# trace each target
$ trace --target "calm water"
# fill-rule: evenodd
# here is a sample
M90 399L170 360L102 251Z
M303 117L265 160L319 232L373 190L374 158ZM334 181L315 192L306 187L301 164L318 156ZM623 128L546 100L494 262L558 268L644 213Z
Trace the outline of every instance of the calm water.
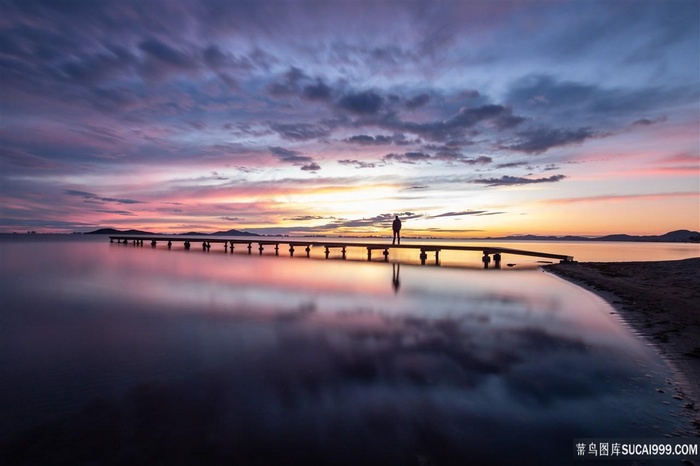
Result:
M462 464L473 462L560 464L570 462L574 437L659 437L688 432L680 401L673 398L673 376L662 360L611 313L612 309L596 296L531 266L537 258L517 259L518 267L478 271L479 256L441 255L444 262L467 263L467 269L388 263L246 255L241 247L233 256L214 244L210 252L111 244L104 237L0 238L0 407L0 461L78 464L204 464L245 460L247 464L317 463ZM577 245L530 243L528 249L571 254L583 261L606 254L609 260L656 260L697 256L697 245L632 245L645 253L642 258L614 243L587 250Z

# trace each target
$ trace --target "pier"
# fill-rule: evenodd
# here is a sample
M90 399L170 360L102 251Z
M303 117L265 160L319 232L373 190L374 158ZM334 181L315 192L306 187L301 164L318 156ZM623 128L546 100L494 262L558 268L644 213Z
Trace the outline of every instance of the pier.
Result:
M169 249L176 243L183 243L184 249L189 250L193 243L200 243L203 250L208 251L213 243L223 245L224 251L233 253L236 247L242 247L247 250L248 254L252 254L254 244L260 256L267 248L274 248L275 255L279 255L280 245L288 246L289 255L293 257L295 252L303 253L310 258L311 248L317 247L324 248L325 256L327 260L332 249L340 250L342 259L346 259L346 253L349 248L361 248L366 250L368 260L372 260L373 251L380 251L384 261L388 261L390 249L409 249L418 251L421 264L425 265L428 258L428 253L434 253L435 265L439 265L439 255L441 251L478 251L482 253L482 260L484 268L488 268L492 261L495 268L500 268L503 254L537 257L558 260L562 262L573 262L573 256L487 245L472 246L464 245L367 243L350 241L306 241L279 239L268 239L252 238L246 239L236 238L169 235L109 235L110 243L142 245L146 242L155 248L158 243L166 243Z

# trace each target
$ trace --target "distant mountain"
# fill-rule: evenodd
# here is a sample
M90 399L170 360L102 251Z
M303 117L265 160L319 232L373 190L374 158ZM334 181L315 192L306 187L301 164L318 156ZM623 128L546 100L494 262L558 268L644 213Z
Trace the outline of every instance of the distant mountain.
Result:
M86 233L87 234L120 235L118 234L127 235L158 235L159 233L150 232L132 229L128 230L120 230L112 228L102 228L97 230ZM190 232L178 234L182 236L260 236L260 235L253 233L233 229L226 231L221 231L213 233Z
M221 231L210 234L213 236L260 236L260 235L253 233L232 229L227 231Z
M85 233L86 234L94 234L115 235L119 234L138 235L147 235L156 234L151 232L143 231L132 229L123 231L112 228L104 228Z
M528 235L514 235L503 237L490 237L484 239L497 240L520 241L614 241L637 242L700 242L700 232L685 230L677 230L661 235L655 235L641 236L622 234L616 234L599 237L565 236L550 236Z
M252 233L232 229L227 231L220 231L212 233L192 232L182 233L179 235L186 236L260 236L260 235Z

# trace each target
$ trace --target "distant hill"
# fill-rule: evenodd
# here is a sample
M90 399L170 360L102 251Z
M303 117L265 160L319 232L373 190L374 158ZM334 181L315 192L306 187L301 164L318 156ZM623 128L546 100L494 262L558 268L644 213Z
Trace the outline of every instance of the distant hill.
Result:
M624 235L626 234L609 235L595 239L601 241L627 241L650 242L696 242L700 241L700 233L696 231L682 230L677 230L661 235L639 236Z
M123 231L112 228L104 228L85 233L86 234L100 234L109 235L120 234L143 235L147 235L156 234L151 232L143 231L132 229Z
M652 235L642 236L622 234L616 234L599 237L565 236L549 236L527 235L514 235L503 237L490 237L485 239L497 240L520 241L602 241L649 242L700 242L700 232L696 231L682 230L677 230L660 235Z
M227 231L221 231L210 234L213 236L260 236L260 235L253 233L232 229Z
M227 231L220 231L212 233L192 232L178 234L184 236L260 236L260 235L252 233L232 229Z
M96 230L84 234L93 234L116 235L120 234L127 235L157 235L158 233L137 230L133 229L127 230L119 230L112 228L104 228ZM227 231L221 231L213 233L189 232L179 234L182 236L259 236L261 235L232 229Z

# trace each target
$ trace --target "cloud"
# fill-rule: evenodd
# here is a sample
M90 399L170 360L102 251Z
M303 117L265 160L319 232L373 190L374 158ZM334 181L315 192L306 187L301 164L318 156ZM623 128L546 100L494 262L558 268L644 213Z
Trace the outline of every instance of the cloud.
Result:
M435 218L448 217L465 216L470 215L477 216L494 215L498 215L506 212L491 212L483 210L478 210L474 211L470 210L468 211L452 212L448 212L440 214L430 216L426 217L431 219Z
M564 129L547 129L543 128L525 132L519 133L520 141L514 144L504 147L505 149L533 154L540 154L545 152L552 148L582 143L586 140L598 136L591 128L586 127L574 130Z
M406 164L414 164L422 162L429 163L434 161L438 161L452 163L462 163L468 165L485 165L492 162L491 157L486 156L470 157L466 156L457 150L440 150L433 155L420 151L413 151L402 153L390 153L382 157L381 162L386 164L396 162Z
M348 166L352 166L359 169L360 168L375 168L376 164L374 163L357 160L341 159L343 160L338 160L339 164Z
M313 100L326 101L331 99L333 91L323 80L317 78L316 82L314 84L310 84L303 87L302 95L305 99L309 100Z
M347 94L340 99L338 106L355 114L362 115L370 115L378 113L382 106L384 100L380 95L373 91L365 91L363 92Z
M379 135L375 136L365 135L356 135L344 140L344 142L353 143L363 145L384 145L393 143L393 138L391 136Z
M285 218L284 220L289 221L309 221L314 220L331 219L335 219L335 217L320 216L314 215L305 215L303 216L297 216L289 218Z
M515 168L523 166L529 166L530 162L523 161L521 162L511 162L499 164L498 163L495 167L496 169L509 168Z
M426 218L437 218L446 217L457 216L476 215L481 214L487 212L485 211L463 211L459 212L448 212L436 215L433 215Z
M269 147L270 152L277 157L280 161L293 163L294 164L299 164L304 163L313 162L313 158L308 156L301 155L301 153L297 151L291 150L277 146L275 147Z
M423 215L411 212L403 212L399 213L385 213L373 217L358 219L346 220L348 219L340 219L325 226L328 228L336 228L375 227L385 227L390 226L396 215L397 215L403 220L409 220L423 217Z
M632 123L633 126L648 126L667 121L667 116L662 116L652 119L645 118L639 119L637 120Z
M144 202L140 201L131 199L121 199L117 198L103 197L93 193L83 191L75 190L65 190L64 193L68 195L73 196L81 197L87 200L94 201L108 202L112 202L122 204L139 204Z
M532 179L528 178L509 176L503 176L499 178L478 179L471 181L473 183L486 185L491 187L496 186L509 186L542 183L560 182L567 177L563 175L554 175L549 177Z
M501 105L488 104L476 107L463 107L455 114L447 119L421 123L401 120L394 113L375 123L379 126L398 131L412 133L432 141L441 141L458 140L464 137L467 131L482 123L491 122L497 129L508 129L516 126L523 122L526 118L513 115L511 108Z
M540 202L547 204L568 204L593 202L597 203L602 202L609 202L637 200L648 200L671 199L681 197L697 197L697 192L670 192L668 193L640 194L606 195L580 197L551 199L542 201Z
M402 154L392 153L388 154L382 157L382 161L389 163L393 162L397 162L405 164L414 164L419 162L423 162L430 161L432 157L428 154L421 152L406 152Z
M406 108L413 109L421 107L425 105L429 102L431 98L429 94L424 93L413 97L407 100L404 104Z
M313 162L309 163L302 166L301 165L301 170L305 171L314 172L315 172L321 169L321 168L317 163Z
M270 123L270 128L286 139L298 141L304 141L328 136L330 133L328 129L322 126L306 123L293 123L289 124L279 123Z
M292 66L284 75L282 80L271 84L267 88L269 94L276 97L279 96L285 96L298 94L300 81L306 78L306 74L300 69Z
M217 218L229 221L241 221L246 219L239 217L224 216L222 216Z

